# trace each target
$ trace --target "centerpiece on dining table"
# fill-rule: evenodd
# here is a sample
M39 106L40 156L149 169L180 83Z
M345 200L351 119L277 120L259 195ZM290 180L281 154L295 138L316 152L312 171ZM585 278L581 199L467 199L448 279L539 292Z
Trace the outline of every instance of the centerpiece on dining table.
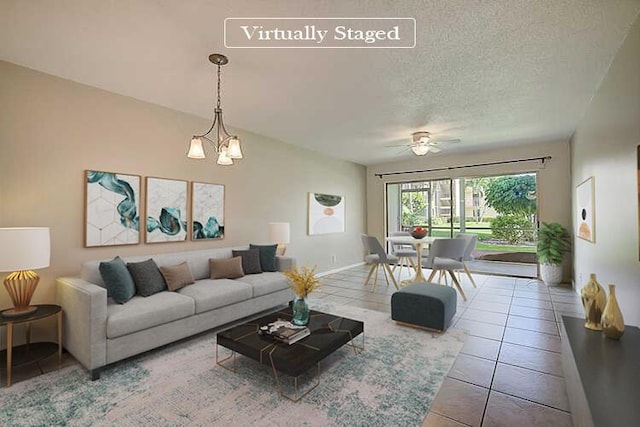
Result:
M283 273L287 277L289 285L297 297L292 306L292 310L293 316L291 322L296 325L307 325L309 321L309 308L306 299L309 294L320 286L320 281L315 276L316 265L312 268L304 266L299 269L295 266L290 270Z
M416 239L421 239L427 236L428 232L428 230L429 229L418 226L411 231L411 236Z

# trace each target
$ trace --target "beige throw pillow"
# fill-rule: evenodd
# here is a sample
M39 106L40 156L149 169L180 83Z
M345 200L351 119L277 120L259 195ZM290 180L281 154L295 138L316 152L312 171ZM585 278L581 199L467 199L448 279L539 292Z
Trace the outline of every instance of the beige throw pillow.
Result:
M230 259L209 259L210 267L210 279L233 279L243 277L244 273L242 266L242 257L238 256Z
M169 291L176 291L181 288L195 282L194 278L187 262L186 262L173 266L166 266L158 267L166 283Z

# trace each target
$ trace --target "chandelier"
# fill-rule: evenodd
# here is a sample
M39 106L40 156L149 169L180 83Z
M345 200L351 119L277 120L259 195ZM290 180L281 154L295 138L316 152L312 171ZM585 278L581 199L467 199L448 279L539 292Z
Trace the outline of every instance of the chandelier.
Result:
M225 127L223 122L221 104L221 66L228 63L228 58L221 54L214 54L209 55L209 61L217 66L217 103L214 112L213 122L207 132L201 135L194 135L191 140L189 150L187 156L193 159L203 159L206 157L203 145L203 140L207 141L212 144L218 156L216 163L220 165L232 165L234 159L242 159L243 157L238 137L229 133Z

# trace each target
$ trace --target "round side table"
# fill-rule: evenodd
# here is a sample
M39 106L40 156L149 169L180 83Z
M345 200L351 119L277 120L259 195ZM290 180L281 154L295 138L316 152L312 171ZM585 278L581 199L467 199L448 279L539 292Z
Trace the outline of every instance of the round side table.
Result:
M34 312L24 316L8 317L0 316L0 327L6 326L6 350L0 351L0 367L6 359L6 375L7 377L6 384L8 388L11 384L11 379L12 367L39 361L54 354L57 350L59 363L61 363L62 357L62 308L57 305L41 305L34 305L38 309ZM57 323L57 331L58 339L57 345L54 343L44 342L31 344L31 322L51 317L56 315ZM26 323L26 344L13 348L13 331L14 325ZM14 361L14 353L16 357Z

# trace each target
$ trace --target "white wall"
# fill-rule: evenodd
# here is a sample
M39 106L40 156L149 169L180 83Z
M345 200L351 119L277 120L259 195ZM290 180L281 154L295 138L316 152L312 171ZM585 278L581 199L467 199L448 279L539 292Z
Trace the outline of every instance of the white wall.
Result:
M637 146L640 142L640 18L638 18L616 56L606 76L593 99L587 112L578 127L571 141L573 190L580 183L593 175L595 182L595 244L575 238L575 276L578 287L582 287L588 279L589 273L595 273L600 283L608 290L606 285L612 283L616 285L616 293L626 324L640 325L640 278L638 212L640 197L638 182ZM574 217L573 223L574 233L577 228L577 221Z
M34 303L55 302L55 277L77 274L83 261L123 255L147 254L267 242L267 222L291 222L291 242L286 253L297 258L299 264L317 265L320 272L360 262L362 258L359 235L365 230L365 167L336 159L241 130L237 130L243 142L244 159L230 167L217 166L213 160L193 160L185 158L191 134L208 129L210 121L55 77L0 61L0 226L47 226L51 228L52 254L51 267L37 271L42 279L34 297ZM222 241L170 243L99 248L83 248L84 173L87 169L224 184L226 192L225 211L225 237ZM346 233L319 236L307 236L307 192L321 192L346 196ZM0 293L0 308L12 305L3 289ZM331 255L336 255L337 263L331 263ZM234 117L224 117L232 123ZM267 108L263 114L272 114Z

